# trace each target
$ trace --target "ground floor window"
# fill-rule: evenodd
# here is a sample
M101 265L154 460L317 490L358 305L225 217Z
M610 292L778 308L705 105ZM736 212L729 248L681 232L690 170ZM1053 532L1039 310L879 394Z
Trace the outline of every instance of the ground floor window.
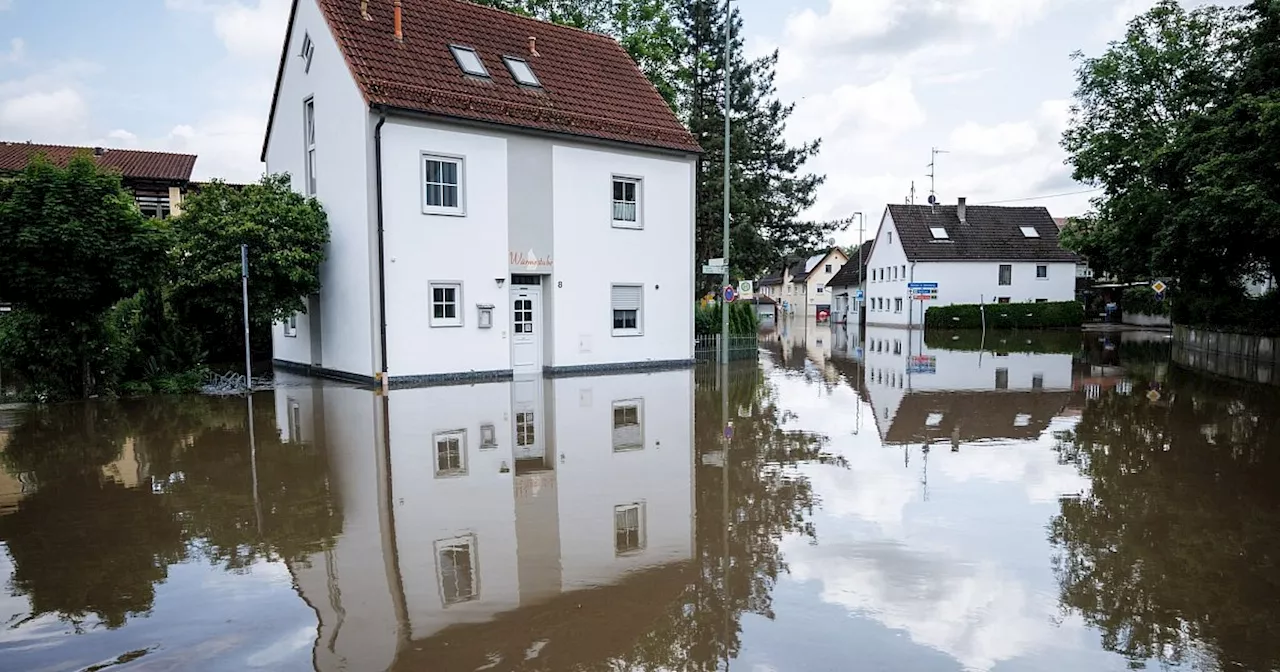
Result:
M644 548L644 514L642 502L630 504L615 506L615 550L617 555L623 555L638 552Z
M284 323L284 337L297 337L297 315L295 314L289 316Z
M444 606L475 600L479 594L476 566L475 539L474 535L467 536L435 542L437 559L438 580L442 602Z
M1011 303L1011 297L999 297L996 301L1001 304L1006 304Z
M894 313L901 313L903 308L903 298L895 298L894 303Z
M612 332L614 336L642 335L643 286L636 284L614 284L611 288Z
M462 326L461 295L461 283L432 282L430 286L430 326L435 327L451 327Z
M627 400L613 402L612 435L612 444L614 452L640 450L644 448L642 417L643 400Z

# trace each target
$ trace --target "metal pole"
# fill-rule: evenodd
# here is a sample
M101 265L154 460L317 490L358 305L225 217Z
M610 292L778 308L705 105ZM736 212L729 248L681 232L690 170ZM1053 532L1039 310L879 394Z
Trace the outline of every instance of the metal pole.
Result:
M857 323L860 331L862 312L862 305L866 299L865 294L865 271L863 255L865 224L864 214L861 211L853 213L859 217L859 264L858 268L859 290L862 291L862 299L857 301Z
M252 391L251 364L250 331L248 293L248 244L241 244L242 275L242 294L244 330L245 364L245 391Z
M724 84L725 88L724 131L723 225L722 225L724 268L722 288L729 285L729 263L730 178L730 144L731 126L730 122L731 104L731 29L732 23L731 0L725 0L726 15L725 20ZM721 364L727 364L729 360L728 341L729 330L728 303L722 295L722 333L720 358Z

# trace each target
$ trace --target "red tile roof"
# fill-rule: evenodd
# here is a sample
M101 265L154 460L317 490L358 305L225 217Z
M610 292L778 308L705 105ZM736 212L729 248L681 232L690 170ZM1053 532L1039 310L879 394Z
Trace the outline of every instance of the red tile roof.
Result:
M403 43L394 38L392 2L369 2L370 21L361 17L361 0L317 0L359 86L369 103L467 120L502 124L688 152L701 152L700 146L621 46L610 37L540 21L460 0L402 0ZM474 48L491 77L484 79L463 74L448 46L457 45ZM542 87L524 87L514 80L501 57L505 55L526 60ZM529 37L536 38L537 57L530 53Z
M100 167L118 170L125 178L140 180L173 181L186 182L190 179L197 157L192 155L133 150L107 149L99 148L103 154L92 156ZM65 166L76 153L95 154L95 148L37 144L0 141L0 172L16 172L25 168L33 154L44 154L56 165Z

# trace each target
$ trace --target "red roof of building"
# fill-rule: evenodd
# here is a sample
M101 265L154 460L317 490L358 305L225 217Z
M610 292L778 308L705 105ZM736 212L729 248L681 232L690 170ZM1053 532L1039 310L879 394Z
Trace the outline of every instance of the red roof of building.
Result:
M622 47L611 37L544 22L460 0L402 0L403 42L395 40L392 2L368 2L369 21L361 17L361 0L317 0L356 81L368 103L459 119L500 124L688 152L701 152L700 146ZM465 75L450 50L450 44L474 48L490 77L486 78ZM540 88L517 84L503 60L504 55L525 60L541 84ZM530 52L530 38L536 38L536 56ZM281 66L293 49L286 44Z
M76 153L87 153L102 167L119 171L126 178L140 180L171 181L186 182L190 179L197 157L192 155L146 151L48 145L0 141L0 172L16 172L26 167L34 154L43 154L56 165L65 166Z

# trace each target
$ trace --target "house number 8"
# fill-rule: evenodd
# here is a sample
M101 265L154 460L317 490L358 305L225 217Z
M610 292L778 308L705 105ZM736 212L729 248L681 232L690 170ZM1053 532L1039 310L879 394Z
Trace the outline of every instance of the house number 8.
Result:
M563 281L559 281L557 284L557 288L563 288Z

